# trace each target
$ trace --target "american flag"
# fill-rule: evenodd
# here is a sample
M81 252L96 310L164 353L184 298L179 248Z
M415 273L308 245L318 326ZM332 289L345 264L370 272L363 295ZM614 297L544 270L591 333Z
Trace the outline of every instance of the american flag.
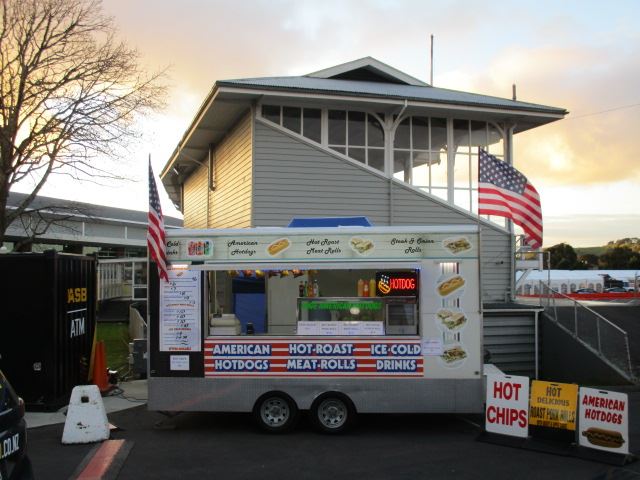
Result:
M166 261L165 230L161 206L150 160L149 163L149 205L148 224L147 241L149 254L152 260L156 262L160 279L168 281L168 277Z
M501 216L511 219L514 223L522 227L525 233L525 242L534 249L541 248L543 235L541 206L538 192L518 170L483 150L479 148L479 181L478 214Z

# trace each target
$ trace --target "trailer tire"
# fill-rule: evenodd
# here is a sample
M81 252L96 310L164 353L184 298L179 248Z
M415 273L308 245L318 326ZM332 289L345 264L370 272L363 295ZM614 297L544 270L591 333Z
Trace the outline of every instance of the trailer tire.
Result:
M271 433L283 433L288 431L296 424L298 417L298 409L296 404L290 396L282 392L271 392L262 395L254 405L253 414L255 420L261 428Z
M342 433L351 427L356 417L356 411L354 406L350 399L345 395L337 392L328 392L318 397L313 403L310 410L311 418L315 427L323 433L334 434Z

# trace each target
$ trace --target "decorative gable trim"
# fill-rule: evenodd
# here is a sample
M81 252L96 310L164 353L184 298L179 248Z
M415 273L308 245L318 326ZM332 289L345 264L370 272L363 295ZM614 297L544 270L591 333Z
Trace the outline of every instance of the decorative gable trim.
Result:
M390 83L398 83L416 86L431 86L422 81L381 62L371 57L365 57L360 59L335 66L305 75L306 77L323 78L328 79L342 76L350 72L363 69L369 70L377 76L389 79Z

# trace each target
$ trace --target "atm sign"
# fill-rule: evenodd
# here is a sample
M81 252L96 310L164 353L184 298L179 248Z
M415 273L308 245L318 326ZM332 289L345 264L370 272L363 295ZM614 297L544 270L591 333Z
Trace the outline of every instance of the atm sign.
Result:
M418 285L417 272L378 272L376 275L376 291L377 296L416 296L418 291Z

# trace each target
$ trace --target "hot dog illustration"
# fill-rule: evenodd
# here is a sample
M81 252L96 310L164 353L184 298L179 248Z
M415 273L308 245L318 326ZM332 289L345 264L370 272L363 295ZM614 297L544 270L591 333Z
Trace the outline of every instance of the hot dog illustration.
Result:
M456 275L444 281L438 285L437 290L440 295L444 297L449 295L463 286L464 286L465 282L464 278L460 275Z
M582 432L582 436L586 437L589 442L594 445L609 448L620 448L625 442L621 433L617 431L603 429L595 427L591 427Z
M274 256L280 253L285 250L291 245L290 241L286 238L282 238L277 240L273 242L267 247L267 251L269 255Z

